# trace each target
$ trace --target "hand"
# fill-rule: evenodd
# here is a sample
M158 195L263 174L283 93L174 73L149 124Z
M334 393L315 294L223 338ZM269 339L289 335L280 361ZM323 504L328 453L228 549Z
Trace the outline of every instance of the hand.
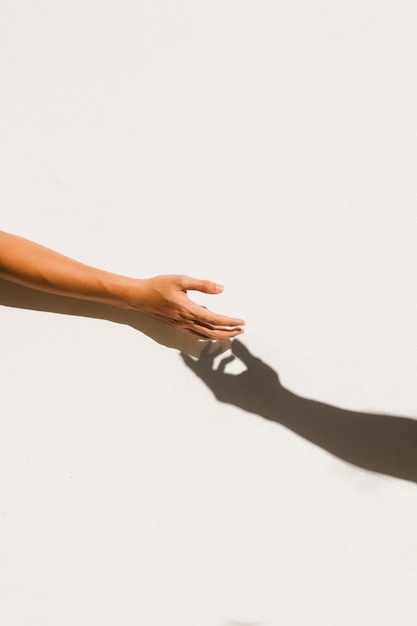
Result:
M221 346L213 350L213 344L208 344L202 352L200 358L196 360L183 353L181 355L186 365L206 383L219 401L232 404L244 410L266 417L276 419L277 415L286 403L289 392L282 387L275 371L260 359L253 356L241 341L234 340L231 346L232 354L224 358L215 370L213 366L214 359L221 354L222 350ZM248 369L237 375L225 373L226 365L234 360L235 356L239 358Z
M347 462L367 470L381 473L417 483L417 420L398 416L360 413L336 407L295 395L281 385L278 377L274 370L251 354L239 340L233 340L232 345L232 355L223 358L216 370L212 362L222 352L222 347L209 343L202 352L198 361L183 353L181 355L187 366L206 383L219 401L228 403L285 426L305 439ZM249 369L237 375L225 373L225 366L234 359L235 354Z
M223 287L209 281L200 280L180 275L167 275L165 276L158 276L141 281L143 283L137 308L175 327L188 330L203 339L216 339L231 338L243 333L244 320L228 317L211 312L205 307L197 304L190 300L187 294L188 289L211 294L222 293Z

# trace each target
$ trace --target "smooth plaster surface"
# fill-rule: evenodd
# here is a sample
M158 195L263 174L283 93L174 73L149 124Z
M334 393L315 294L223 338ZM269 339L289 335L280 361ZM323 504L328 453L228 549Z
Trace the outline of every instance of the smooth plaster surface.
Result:
M228 395L243 408L219 401L181 359L179 349L195 355L202 347L147 320L106 308L37 295L1 281L0 440L0 622L6 626L393 626L414 626L417 585L417 490L413 449L417 411L416 19L416 5L412 1L292 2L77 0L70 2L3 0L0 4L0 166L1 228L31 238L87 263L134 276L182 273L225 283L224 295L194 297L199 303L248 320L243 345L278 374L279 384L296 396L297 411L287 414L274 395L277 384L273 374L248 375L241 389ZM373 463L373 428L384 451L379 473L339 459L332 451ZM243 369L236 359L226 370L237 375ZM363 438L365 414L376 415ZM321 409L305 399L337 407ZM229 393L222 380L218 393ZM379 427L389 421L389 435Z

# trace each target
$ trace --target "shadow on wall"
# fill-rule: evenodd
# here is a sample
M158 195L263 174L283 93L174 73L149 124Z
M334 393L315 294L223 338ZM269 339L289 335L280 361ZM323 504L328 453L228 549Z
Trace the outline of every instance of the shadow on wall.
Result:
M300 397L283 387L276 372L266 364L251 354L241 341L235 339L232 344L232 355L224 357L216 370L212 362L221 352L205 347L197 361L182 353L183 359L188 367L205 382L220 402L225 402L285 426L302 437L349 463L368 470L417 483L417 420L396 416L353 412ZM226 365L237 356L248 369L237 375L225 373Z
M0 278L0 305L23 309L27 309L76 316L106 320L115 323L128 325L146 335L158 343L167 347L176 349L196 357L200 355L202 350L206 345L208 341L198 339L186 330L176 329L151 317L136 311L126 310L104 304L92 302L51 294L30 289ZM223 351L230 347L230 340L222 342Z
M0 279L0 305L18 308L100 319L130 326L164 346L180 350L185 363L206 383L219 401L228 403L282 425L341 459L365 469L417 483L417 420L394 416L353 412L300 397L283 388L275 371L250 353L240 340L214 343L199 340L187 331L175 329L144 314L101 304L40 292ZM225 373L225 368L236 356L243 362L247 370L237 375ZM231 346L233 354L224 358L217 369L213 368L213 360ZM199 358L195 360L188 355Z

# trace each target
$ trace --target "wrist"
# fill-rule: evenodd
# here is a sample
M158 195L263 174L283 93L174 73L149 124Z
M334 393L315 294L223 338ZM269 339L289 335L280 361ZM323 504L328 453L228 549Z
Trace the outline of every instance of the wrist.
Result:
M142 309L145 298L147 279L138 279L116 275L110 275L106 286L106 290L109 295L110 303L120 308L134 310Z

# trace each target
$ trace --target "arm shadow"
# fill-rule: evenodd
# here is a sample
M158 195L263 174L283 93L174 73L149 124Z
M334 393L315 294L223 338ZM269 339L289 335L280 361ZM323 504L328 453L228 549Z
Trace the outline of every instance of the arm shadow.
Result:
M182 353L183 360L208 386L220 402L228 403L282 425L337 457L351 464L367 470L417 483L417 420L399 416L355 412L300 397L283 387L276 372L266 364L251 354L241 341L235 339L232 344L232 355L224 358L216 370L212 363L220 351L211 351L206 346L197 361ZM237 356L247 368L243 373L235 375L224 372L226 365Z
M187 330L176 329L145 314L131 310L126 310L108 305L34 290L0 278L0 305L17 308L104 320L129 326L146 335L156 342L166 347L172 348L193 356L198 357L208 341L199 339ZM230 341L225 341L223 347L223 351L230 346Z

